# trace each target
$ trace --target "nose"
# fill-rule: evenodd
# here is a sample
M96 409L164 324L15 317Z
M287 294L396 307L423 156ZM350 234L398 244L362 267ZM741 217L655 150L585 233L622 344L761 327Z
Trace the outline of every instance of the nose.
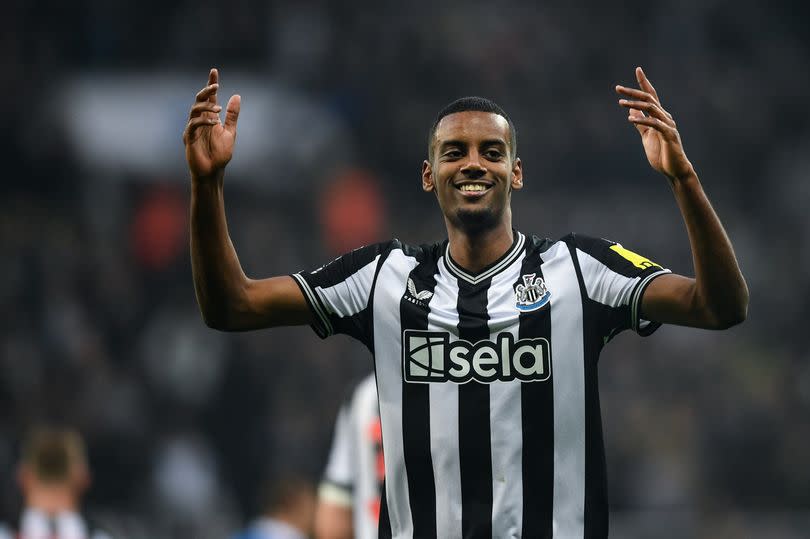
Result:
M475 151L470 151L467 160L460 170L464 175L472 179L476 179L481 177L486 173L486 169L481 163L479 154Z

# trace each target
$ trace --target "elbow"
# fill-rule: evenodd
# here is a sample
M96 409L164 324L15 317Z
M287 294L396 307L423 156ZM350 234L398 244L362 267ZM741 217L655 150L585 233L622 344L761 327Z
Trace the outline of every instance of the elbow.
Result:
M729 327L731 327L740 324L746 320L748 311L748 300L746 296L745 301L740 303L729 319Z
M239 323L244 319L243 314L246 309L246 301L243 294L237 293L224 294L226 293L214 294L202 293L198 290L197 296L198 304L203 320L207 327L220 331L227 332L239 331L243 329Z
M710 329L725 330L740 324L746 320L748 309L748 300L747 296L744 300L739 302L732 307L723 310L723 312L714 314L711 318Z
M741 324L746 319L747 315L746 310L742 310L742 311L727 315L714 321L712 329L723 330L728 329L737 325Z
M203 320L207 327L216 330L224 332L234 332L242 329L238 324L239 318L233 308L226 305L216 306L200 304L200 310Z
M223 316L219 313L210 312L212 310L201 309L202 318L207 327L224 332L234 331L234 328L230 325L226 316Z

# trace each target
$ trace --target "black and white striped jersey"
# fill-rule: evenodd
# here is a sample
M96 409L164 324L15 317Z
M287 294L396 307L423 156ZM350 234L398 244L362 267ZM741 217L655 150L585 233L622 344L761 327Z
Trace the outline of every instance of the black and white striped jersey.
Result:
M30 508L24 508L19 520L19 528L16 532L10 528L0 524L0 539L111 539L110 535L103 531L96 529L91 521L84 515L69 511L53 514L48 514L41 510Z
M355 539L376 539L379 519L381 491L383 486L384 470L381 430L375 380L372 372L357 385L338 413L328 463L319 490L319 499L352 509L354 535Z
M313 328L322 337L341 332L361 340L374 355L387 478L380 520L380 537L487 538L603 537L608 531L606 473L598 392L597 361L601 347L620 331L630 328L646 336L660 325L639 317L642 293L653 278L669 271L611 241L571 234L557 241L526 236L515 230L513 246L499 259L476 275L463 269L449 256L448 243L411 247L396 240L355 250L314 271L294 275L316 317Z

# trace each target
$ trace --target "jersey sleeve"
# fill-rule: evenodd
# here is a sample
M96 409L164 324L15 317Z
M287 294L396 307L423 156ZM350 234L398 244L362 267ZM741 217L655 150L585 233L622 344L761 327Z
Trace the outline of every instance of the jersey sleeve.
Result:
M352 432L352 420L351 401L347 401L341 408L337 418L327 466L319 486L318 495L321 500L334 504L350 508L353 504L355 471L354 466L354 452Z
M645 289L655 278L671 271L641 255L627 249L620 244L609 240L579 235L572 235L578 261L585 290L589 299L601 306L599 310L605 314L603 321L603 335L606 341L625 329L632 329L642 336L649 336L662 324L656 321L641 318L641 302Z
M301 289L314 316L313 329L322 339L339 332L356 338L370 347L370 299L381 256L390 248L391 242L362 247L340 257L313 271L303 271L292 275Z

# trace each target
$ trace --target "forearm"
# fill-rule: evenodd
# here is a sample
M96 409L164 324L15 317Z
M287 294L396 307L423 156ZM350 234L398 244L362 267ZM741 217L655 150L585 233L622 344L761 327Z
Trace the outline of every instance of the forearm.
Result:
M705 194L696 173L692 173L682 178L670 178L670 183L685 223L692 252L695 275L695 299L701 307L707 310L719 326L729 326L740 322L746 318L748 299L748 289L737 262L732 245L718 217Z
M197 299L204 319L209 326L227 330L228 321L242 300L247 281L228 233L224 205L223 182L224 172L220 171L215 178L192 178L191 187L190 231L190 245L193 277Z

